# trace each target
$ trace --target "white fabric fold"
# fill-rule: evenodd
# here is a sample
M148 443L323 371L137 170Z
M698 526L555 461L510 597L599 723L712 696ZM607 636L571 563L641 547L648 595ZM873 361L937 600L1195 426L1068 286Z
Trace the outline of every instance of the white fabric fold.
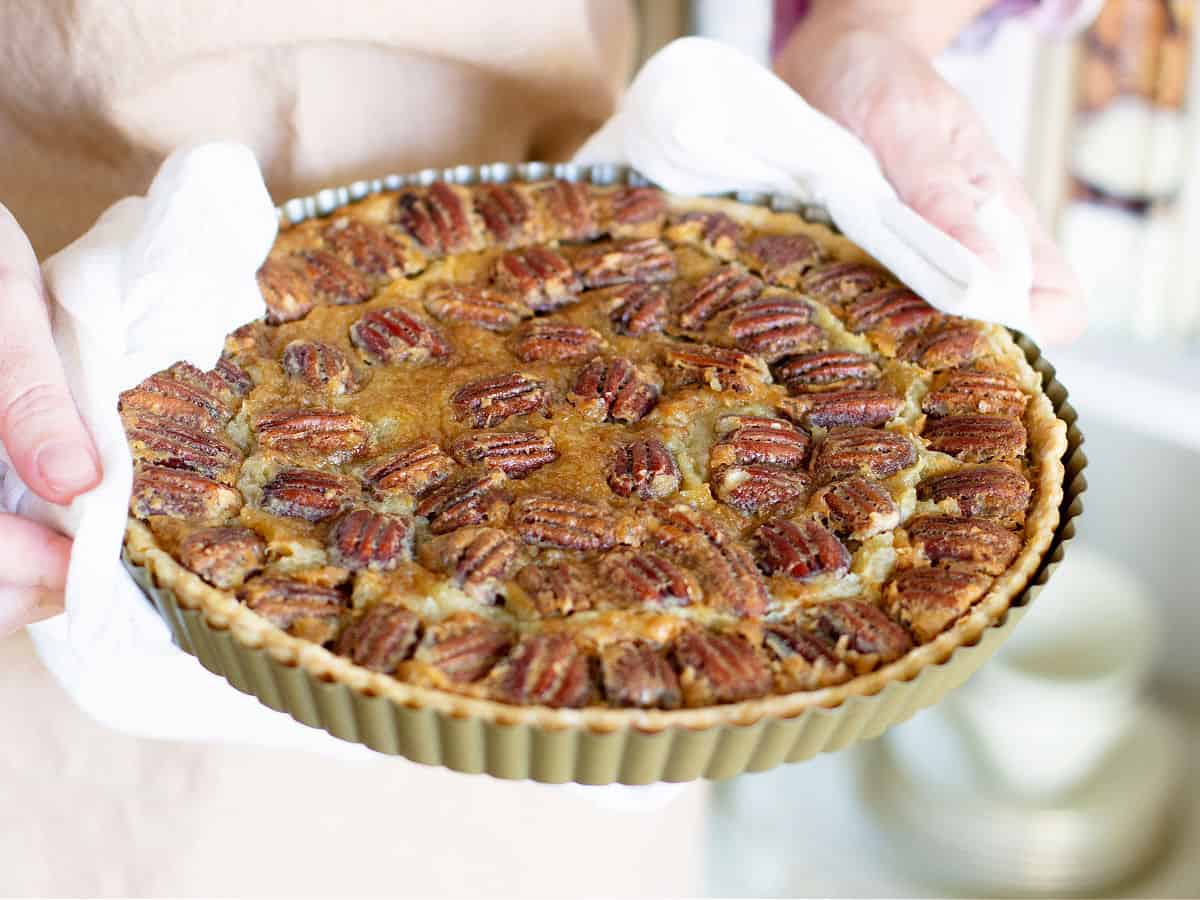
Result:
M43 273L51 293L54 337L73 394L100 452L105 475L99 485L66 508L47 503L27 490L0 451L3 506L74 537L65 595L66 614L29 627L41 659L80 707L99 722L125 732L155 738L241 741L287 747L301 747L353 757L370 757L369 751L305 727L238 692L173 645L166 625L123 569L119 557L132 479L132 460L117 411L118 393L179 359L208 370L218 360L226 333L263 312L254 274L273 244L278 218L251 150L236 143L210 143L178 151L164 163L145 196L124 199L108 210L88 233L44 263Z
M997 196L986 197L978 206L975 223L994 248L995 268L902 203L870 152L854 135L814 109L779 78L736 49L708 39L691 37L674 41L652 57L635 77L615 116L580 149L576 163L626 162L668 191L684 194L716 193L742 189L776 193L825 206L840 229L930 303L945 312L992 321L1030 332L1031 253L1022 222Z

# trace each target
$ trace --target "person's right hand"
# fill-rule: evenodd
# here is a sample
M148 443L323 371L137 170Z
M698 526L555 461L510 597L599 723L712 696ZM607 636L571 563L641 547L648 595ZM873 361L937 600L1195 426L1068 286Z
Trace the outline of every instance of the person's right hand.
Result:
M99 458L67 387L64 372L53 345L44 286L36 256L26 236L8 210L0 204L0 438L18 474L30 489L47 501L64 505L96 484L100 478ZM61 611L70 541L66 537L15 515L0 513L0 636Z

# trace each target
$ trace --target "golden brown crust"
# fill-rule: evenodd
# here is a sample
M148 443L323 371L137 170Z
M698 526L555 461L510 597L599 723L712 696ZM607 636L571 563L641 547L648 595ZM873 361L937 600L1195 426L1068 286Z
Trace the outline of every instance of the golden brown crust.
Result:
M487 698L481 686L453 687L416 662L403 664L397 677L372 672L308 640L281 631L237 601L234 595L215 589L174 560L168 528L155 531L134 518L129 521L126 543L131 559L151 570L157 583L172 590L183 606L202 611L211 626L229 628L242 644L265 648L278 659L303 665L307 671L411 705L428 706L453 715L472 715L499 722L524 722L549 727L576 725L600 731L629 726L651 731L673 726L699 728L728 723L745 724L769 716L792 716L809 707L834 707L849 697L875 693L889 681L910 679L924 667L944 660L959 646L973 643L985 628L1001 620L1011 601L1023 591L1042 560L1057 525L1061 501L1066 430L1041 388L1040 380L1004 328L979 325L989 364L1013 377L1031 398L1022 420L1028 435L1028 451L1021 465L1034 490L1024 523L1024 546L1014 562L971 609L944 632L891 663L831 687L682 710L582 708L566 709L514 705ZM675 212L699 210L724 212L751 234L806 234L836 260L870 262L862 252L824 226L803 222L794 216L717 200L669 200ZM909 436L918 435L924 417L919 408L930 379L905 363L884 359L884 380L905 404L888 428ZM914 486L918 478L956 469L960 464L940 454L922 451L917 465L886 480L906 519L918 514L954 513L952 509L915 499ZM843 349L879 355L869 338L851 334L840 321L837 309L818 307L813 318ZM889 546L854 569L848 577L876 598L888 573L876 574L871 560L894 556L889 572L905 564L903 552L894 553ZM623 613L589 612L576 628L582 643L611 627L620 633ZM648 619L635 637L657 634L665 644L688 616L704 622L703 612L684 611L682 620ZM672 402L658 412L662 419L685 414L699 388L667 386ZM375 224L384 200L371 198L337 213L361 217ZM278 245L285 250L299 249L319 225L284 231ZM310 546L300 525L292 541L298 566ZM682 496L697 502L695 477L684 464ZM437 262L427 275L445 277L455 270ZM804 604L809 585L796 594ZM339 574L322 575L334 585ZM687 271L689 260L681 258L681 271ZM812 429L819 440L823 429Z

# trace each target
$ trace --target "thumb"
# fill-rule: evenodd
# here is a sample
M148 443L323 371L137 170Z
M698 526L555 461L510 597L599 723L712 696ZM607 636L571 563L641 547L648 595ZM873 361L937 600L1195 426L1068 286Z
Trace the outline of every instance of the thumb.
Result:
M32 247L12 216L0 205L0 437L21 479L37 494L50 502L65 503L95 485L101 477L97 454L67 388L63 368L55 352L40 273Z

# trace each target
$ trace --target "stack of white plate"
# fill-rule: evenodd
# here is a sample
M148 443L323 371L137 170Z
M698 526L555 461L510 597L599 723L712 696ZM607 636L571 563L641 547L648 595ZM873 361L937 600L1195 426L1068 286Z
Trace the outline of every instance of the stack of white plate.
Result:
M1143 696L1157 643L1151 602L1135 574L1078 543L1003 651L964 688L934 709L860 750L858 780L862 800L900 864L916 877L980 893L1091 893L1133 875L1160 850L1183 769L1182 738L1172 720Z

